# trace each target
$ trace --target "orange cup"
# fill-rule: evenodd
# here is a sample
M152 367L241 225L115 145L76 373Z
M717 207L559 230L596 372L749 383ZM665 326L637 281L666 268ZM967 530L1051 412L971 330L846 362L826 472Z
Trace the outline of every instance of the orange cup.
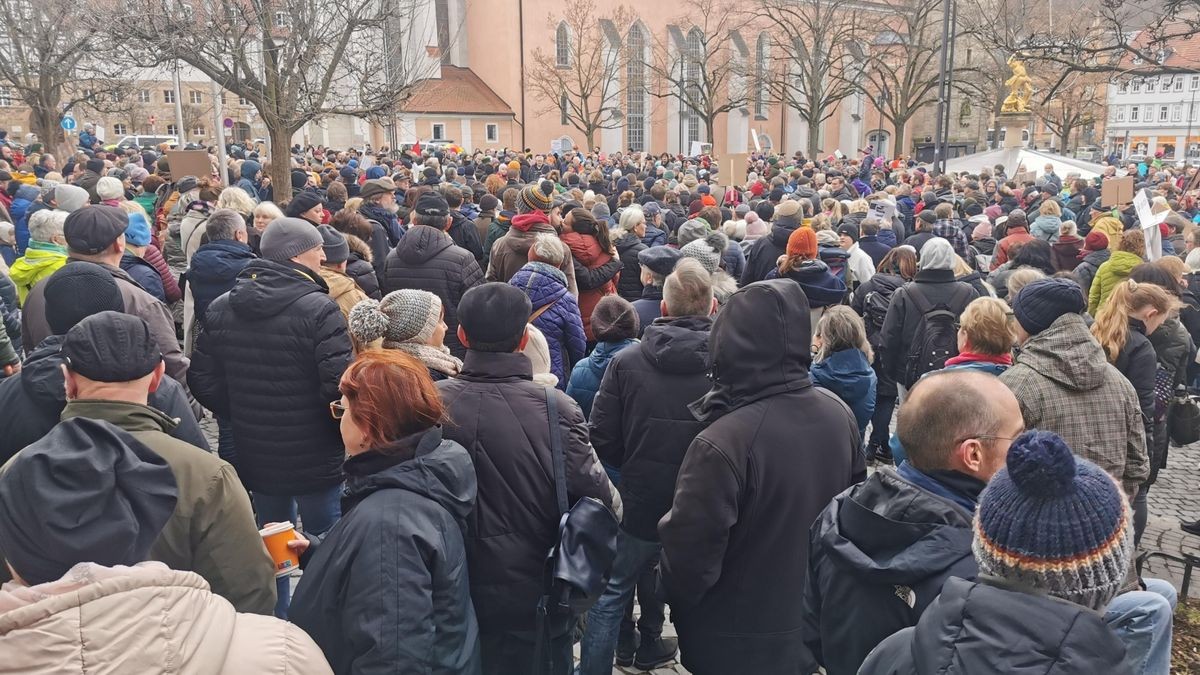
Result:
M275 567L276 577L289 576L299 569L299 556L287 546L288 542L295 539L294 525L289 522L277 523L260 530L262 538Z

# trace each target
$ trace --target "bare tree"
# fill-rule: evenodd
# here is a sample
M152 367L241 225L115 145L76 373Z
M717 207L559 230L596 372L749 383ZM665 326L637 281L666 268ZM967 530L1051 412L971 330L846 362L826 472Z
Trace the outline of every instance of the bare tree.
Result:
M285 192L289 183L288 149L293 134L310 121L340 114L381 120L405 101L416 81L439 74L439 55L427 52L426 45L450 48L426 10L428 4L414 0L389 0L382 2L343 0L126 0L137 19L104 28L116 31L120 37L146 44L160 61L182 60L253 106L267 130L272 152L270 179ZM281 201L289 195L276 194Z
M1057 94L1049 99L1037 102L1034 107L1034 113L1056 137L1058 151L1066 155L1072 132L1087 127L1096 121L1096 112L1104 110L1104 89L1107 79L1105 75L1092 73L1073 73L1059 84ZM1058 81L1058 75L1035 77L1035 82L1045 86Z
M881 114L894 126L896 154L906 153L905 139L906 125L918 112L937 101L938 93L938 62L941 44L941 0L916 0L911 3L897 3L877 22L884 27L874 36L867 59L863 89L881 104Z
M120 76L124 66L108 34L109 25L80 10L79 3L67 0L0 0L0 84L10 89L12 96L30 108L30 129L50 149L62 153L70 147L60 125L65 114L76 109L79 105L125 86Z
M533 51L530 67L529 89L543 104L538 114L557 114L574 128L584 134L588 149L596 148L595 134L600 130L618 128L624 123L620 108L623 103L626 84L625 71L627 56L621 46L620 32L636 18L624 5L618 5L603 13L598 12L595 0L567 0L559 15L550 15L546 24L556 27L555 49L549 50L539 47ZM558 33L565 30L564 43L560 45Z
M704 125L708 142L713 142L715 122L719 116L745 107L751 99L750 72L741 43L741 31L749 27L750 17L739 9L732 0L696 0L687 15L677 18L668 29L666 39L655 36L651 57L646 64L647 70L662 86L650 92L658 98L673 98L679 102L680 116L689 113L696 115Z
M768 76L768 80L758 84L768 88L773 98L796 111L808 129L807 156L812 157L818 153L820 126L835 113L840 103L860 90L859 81L863 73L864 53L856 47L865 36L862 4L851 0L807 0L801 3L790 0L759 0L752 13L772 37L772 47L781 57L782 67Z

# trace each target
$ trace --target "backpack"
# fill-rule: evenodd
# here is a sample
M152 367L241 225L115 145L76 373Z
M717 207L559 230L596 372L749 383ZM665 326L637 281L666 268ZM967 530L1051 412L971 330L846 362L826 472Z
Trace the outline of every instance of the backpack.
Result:
M969 300L973 289L965 284L959 285L948 303L931 304L918 284L908 285L906 293L912 300L921 316L918 322L907 356L902 384L909 389L925 374L943 368L947 359L957 355L957 328L958 314L951 308L958 307L960 311Z
M881 333L886 315L891 302L891 297L895 289L892 289L886 293L881 290L872 290L865 295L863 302L863 311L868 337L877 342Z

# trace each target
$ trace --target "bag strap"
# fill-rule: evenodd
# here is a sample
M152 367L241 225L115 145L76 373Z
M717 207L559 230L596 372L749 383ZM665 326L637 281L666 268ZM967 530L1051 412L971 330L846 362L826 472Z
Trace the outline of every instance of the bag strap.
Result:
M547 405L556 497L559 508L560 515L568 511L568 501L565 477L565 459L562 444L562 435L559 420L557 397L557 390L549 386L544 387Z
M930 312L933 308L922 290L916 283L906 285L906 293L916 305L918 311L922 316Z
M556 302L550 302L540 308L532 313L529 318L527 322L531 324L539 317L549 309Z

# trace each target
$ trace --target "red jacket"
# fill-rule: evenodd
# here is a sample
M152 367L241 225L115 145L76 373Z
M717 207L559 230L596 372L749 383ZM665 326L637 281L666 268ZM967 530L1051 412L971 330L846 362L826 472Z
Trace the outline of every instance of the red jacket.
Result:
M1012 249L1016 246L1035 239L1034 237L1030 235L1026 226L1019 226L1010 228L1007 235L997 243L995 256L994 256L991 269L994 270L1009 260Z

